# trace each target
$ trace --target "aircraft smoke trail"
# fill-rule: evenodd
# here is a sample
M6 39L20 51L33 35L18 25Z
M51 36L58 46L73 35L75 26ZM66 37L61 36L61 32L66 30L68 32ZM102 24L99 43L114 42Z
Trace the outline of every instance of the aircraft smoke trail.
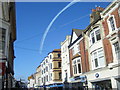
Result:
M42 51L45 39L48 33L48 32L50 29L55 20L57 19L60 14L61 14L68 8L79 1L81 0L74 0L71 2L60 11L52 20L46 29L44 33L41 41L40 49L40 53L41 55Z

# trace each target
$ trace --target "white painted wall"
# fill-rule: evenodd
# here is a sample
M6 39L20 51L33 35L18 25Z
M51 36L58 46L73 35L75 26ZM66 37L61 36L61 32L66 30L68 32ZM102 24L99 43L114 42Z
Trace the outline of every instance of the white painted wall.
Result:
M67 79L69 83L70 79L69 81L70 75L70 66L69 57L69 53L68 46L70 42L70 38L72 38L70 36L66 36L66 40L65 41L61 43L61 52L62 66L62 82L66 81L65 80L66 74L67 72Z

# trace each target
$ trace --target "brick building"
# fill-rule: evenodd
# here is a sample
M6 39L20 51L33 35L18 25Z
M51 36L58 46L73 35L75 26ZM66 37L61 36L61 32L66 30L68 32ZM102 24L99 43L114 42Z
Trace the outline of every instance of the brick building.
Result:
M95 88L96 90L99 89L107 89L120 88L120 75L119 71L120 67L120 1L118 0L116 0L110 4L107 8L96 7L96 9L92 9L92 12L90 16L90 25L84 30L80 30L76 29L72 30L71 40L70 42L69 49L70 59L69 57L70 62L71 80L71 86L69 87L76 88Z

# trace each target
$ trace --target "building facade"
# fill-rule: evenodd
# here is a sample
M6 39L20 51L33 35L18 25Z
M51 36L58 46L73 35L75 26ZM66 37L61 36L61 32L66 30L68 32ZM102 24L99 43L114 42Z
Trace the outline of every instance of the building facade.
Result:
M13 87L14 75L14 57L15 59L14 52L14 42L16 39L16 21L15 17L16 19L15 14L15 3L13 2L1 2L0 0L0 89L3 88L11 88Z
M62 83L64 83L64 87L67 87L65 88L69 87L70 77L70 66L69 55L69 51L68 47L70 43L70 40L71 36L66 36L66 39L62 42L61 43L61 53L62 65L62 69L61 67L62 71Z
M96 9L92 9L92 13L90 16L90 25L84 30L80 34L81 30L77 31L77 30L72 31L71 41L69 47L70 60L71 70L71 83L72 83L71 87L76 88L84 87L87 88L95 88L96 90L101 89L120 89L120 75L119 71L120 67L119 63L120 55L120 32L119 34L120 26L120 1L118 0L113 1L108 7L104 9L100 7L96 7ZM75 46L77 45L77 42L79 46ZM79 87L77 86L78 84L79 86Z
M47 57L45 57L43 61L42 61L40 65L41 65L41 81L40 79L41 83L40 81L40 87L43 88L57 88L62 87L62 75L61 71L62 73L61 68L61 50L59 49L54 49L53 51L49 53Z

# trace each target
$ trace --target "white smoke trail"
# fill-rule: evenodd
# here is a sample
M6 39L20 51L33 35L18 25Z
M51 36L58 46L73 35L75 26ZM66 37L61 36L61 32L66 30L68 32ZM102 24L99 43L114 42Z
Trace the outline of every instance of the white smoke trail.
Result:
M42 53L42 49L43 49L44 42L48 33L48 32L50 29L55 20L57 19L60 14L61 14L68 8L74 4L80 1L81 0L74 0L71 2L60 11L52 20L46 29L44 33L41 41L40 50L40 55Z

